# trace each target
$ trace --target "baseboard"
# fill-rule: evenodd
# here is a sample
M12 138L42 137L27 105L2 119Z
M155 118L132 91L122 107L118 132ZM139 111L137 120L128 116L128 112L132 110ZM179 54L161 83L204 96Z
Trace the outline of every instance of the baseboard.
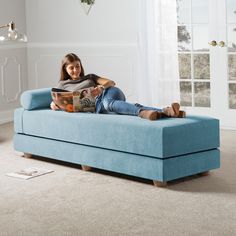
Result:
M0 124L9 123L7 122L12 122L14 117L14 110L9 110L5 111L0 111Z
M221 126L220 128L223 130L236 130L236 127L234 126Z

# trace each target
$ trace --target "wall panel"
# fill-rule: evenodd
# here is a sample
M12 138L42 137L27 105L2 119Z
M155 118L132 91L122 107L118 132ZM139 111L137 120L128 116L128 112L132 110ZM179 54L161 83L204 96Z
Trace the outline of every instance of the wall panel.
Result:
M100 76L114 80L117 84L125 93L130 101L135 100L135 91L133 90L135 81L136 50L136 45L134 44L107 45L93 44L74 45L67 47L63 44L58 44L53 46L49 44L32 44L34 43L28 45L28 65L29 87L31 89L37 88L52 87L56 85L59 79L60 71L61 61L65 54L72 52L76 53L81 58L86 74L93 73L97 74Z
M20 107L20 96L22 92L28 88L27 81L28 83L27 76L27 49L19 47L7 48L3 49L1 46L0 61L0 124L5 122L12 121L13 117L12 115L15 108Z

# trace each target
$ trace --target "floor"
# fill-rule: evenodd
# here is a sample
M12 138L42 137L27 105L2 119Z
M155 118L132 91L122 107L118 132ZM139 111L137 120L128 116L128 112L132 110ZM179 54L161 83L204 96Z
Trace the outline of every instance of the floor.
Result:
M51 236L70 235L102 235L147 235L174 236L183 235L229 236L236 235L236 147L235 143L236 137L236 131L221 130L221 168L210 172L210 175L204 177L194 176L171 182L166 188L160 188L154 187L152 181L121 175L106 171L96 170L86 172L81 170L81 166L46 160L42 158L23 158L21 153L14 151L13 146L13 123L0 125L0 235L9 236L47 235ZM28 180L18 179L6 176L6 173L33 166L54 169L53 173Z

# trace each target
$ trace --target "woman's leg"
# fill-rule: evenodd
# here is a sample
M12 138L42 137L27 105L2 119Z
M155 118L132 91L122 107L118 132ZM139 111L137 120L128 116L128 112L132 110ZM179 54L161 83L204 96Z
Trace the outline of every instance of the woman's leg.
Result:
M115 87L111 87L107 89L103 92L103 93L98 99L96 103L96 112L99 113L114 113L130 115L138 116L139 112L140 112L141 108L130 103L126 102L126 99L124 94L119 88Z
M111 87L107 89L97 98L96 103L96 113L114 113L128 115L139 116L142 118L153 120L158 119L164 116L171 117L185 117L185 113L183 113L183 114L179 112L179 107L180 107L178 103L172 103L171 107L160 109L161 108L150 107L144 106L137 103L133 104L126 102L126 99L124 94L119 88L115 87Z
M159 108L152 107L146 106L136 103L134 105L144 110L154 110L159 112L163 112L163 109Z
M154 108L146 107L139 105L132 104L125 101L125 96L121 90L119 88L115 87L111 87L107 89L106 89L101 96L97 98L96 105L96 113L114 113L128 115L138 116L145 119L154 120L161 118L161 114L158 110Z

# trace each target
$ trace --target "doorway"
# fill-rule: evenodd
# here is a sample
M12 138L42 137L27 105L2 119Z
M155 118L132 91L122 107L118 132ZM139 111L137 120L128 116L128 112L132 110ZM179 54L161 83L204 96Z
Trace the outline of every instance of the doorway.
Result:
M180 80L181 105L185 107L186 111L190 114L207 115L215 117L220 119L221 127L226 128L236 129L236 0L177 0L178 47L179 66Z

